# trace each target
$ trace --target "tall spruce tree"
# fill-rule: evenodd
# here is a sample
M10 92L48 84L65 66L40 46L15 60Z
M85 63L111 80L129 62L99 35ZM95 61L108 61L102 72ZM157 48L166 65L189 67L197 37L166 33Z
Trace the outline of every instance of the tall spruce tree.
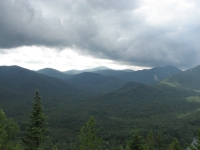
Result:
M96 122L94 117L91 117L88 122L87 122L85 126L83 126L80 132L79 139L80 137L80 144L78 148L80 150L101 150L101 145L102 139L97 137L97 130L95 128Z
M136 129L135 129L133 137L131 138L128 144L128 148L131 150L144 150L144 147L142 137L138 134L138 130Z
M156 143L155 141L156 149L159 150L164 150L164 142L162 138L161 133L159 132L156 138Z
M169 144L169 148L166 150L181 150L181 147L179 146L177 138L174 138L170 145Z
M145 145L145 150L155 150L155 146L153 145L155 144L154 141L153 134L151 131L147 136L146 147Z
M48 130L47 125L47 117L43 114L43 110L41 101L41 97L39 96L39 92L37 89L36 94L35 98L34 96L33 108L30 115L29 116L29 121L27 124L27 126L25 136L23 139L23 141L25 145L27 150L41 150L43 149L45 140L47 139L46 132Z

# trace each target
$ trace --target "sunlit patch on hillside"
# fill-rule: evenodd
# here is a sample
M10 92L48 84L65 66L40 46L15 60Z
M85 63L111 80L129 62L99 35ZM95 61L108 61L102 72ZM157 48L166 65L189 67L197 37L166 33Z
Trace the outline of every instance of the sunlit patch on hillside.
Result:
M198 96L190 96L192 97L188 97L185 99L189 102L191 102L200 103L200 97Z
M196 89L193 91L200 93L200 90L196 90Z
M170 82L167 82L169 81L165 80L161 82L161 84L165 84L172 87L181 87L181 84L176 83L178 82L172 82L174 83Z
M196 110L189 112L185 113L181 113L177 114L177 118L181 119L192 116L193 115L199 112L200 112L200 109L196 109Z

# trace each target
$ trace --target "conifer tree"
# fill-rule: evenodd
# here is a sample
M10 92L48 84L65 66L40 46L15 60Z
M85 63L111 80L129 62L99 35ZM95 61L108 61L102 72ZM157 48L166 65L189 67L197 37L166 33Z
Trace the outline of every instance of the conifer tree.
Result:
M36 94L36 95L34 98L33 107L30 115L29 116L29 121L27 124L27 126L25 136L23 139L23 141L25 145L27 150L42 150L44 145L45 140L47 139L46 132L48 130L47 125L47 120L46 122L47 117L43 114L43 110L41 102L41 97L39 96L39 92L37 89Z
M168 149L169 150L181 150L180 146L179 146L177 138L174 138Z
M19 129L18 125L14 122L13 123L12 119L7 119L3 110L1 108L0 111L0 150L12 150L10 149L22 150L21 143L20 145L19 140L15 140L15 138L19 130Z
M145 150L155 150L154 143L153 133L151 131L147 136L147 140L145 148Z
M128 144L128 148L131 150L144 150L144 147L142 137L138 134L138 130L135 130L134 133L133 137L131 139Z
M156 149L159 150L164 150L164 142L162 138L160 133L159 132L156 138L156 143L155 141Z
M80 143L81 141L79 148L77 149L82 150L99 150L101 149L100 144L101 146L102 139L97 137L97 132L95 128L96 122L94 118L95 117L91 117L89 121L87 122L85 126L83 126L80 132L79 139L80 137Z

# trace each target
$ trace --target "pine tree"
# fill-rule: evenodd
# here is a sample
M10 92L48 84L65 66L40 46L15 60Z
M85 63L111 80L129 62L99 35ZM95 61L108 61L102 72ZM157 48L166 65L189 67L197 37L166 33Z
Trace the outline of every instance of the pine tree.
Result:
M156 143L155 141L156 149L159 150L164 150L164 142L162 138L160 133L159 132L156 138Z
M169 150L181 150L180 146L179 146L177 138L174 138L168 149Z
M36 94L35 98L34 96L33 108L30 115L29 116L29 121L27 124L27 126L25 136L23 139L24 144L26 145L26 149L29 150L39 150L43 149L44 143L47 138L46 133L47 129L48 131L47 124L47 120L46 122L47 117L43 114L43 110L41 102L41 97L39 96L39 92L37 89Z
M95 128L96 122L94 118L95 117L91 117L89 121L87 122L85 126L83 126L80 132L79 139L80 137L80 143L81 141L79 148L77 149L82 150L97 150L101 149L100 147L102 139L97 137L97 132Z
M154 145L154 141L153 134L151 131L147 136L147 140L145 148L145 150L154 150L155 149Z
M144 150L144 145L143 144L142 137L138 134L138 130L136 130L135 129L134 134L130 141L129 140L128 146L130 150Z

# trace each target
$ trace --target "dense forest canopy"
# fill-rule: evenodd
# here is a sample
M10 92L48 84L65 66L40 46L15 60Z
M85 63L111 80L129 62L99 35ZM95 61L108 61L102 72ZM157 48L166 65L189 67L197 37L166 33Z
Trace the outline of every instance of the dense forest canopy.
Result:
M3 122L2 126L5 134L10 134L9 128L5 128L5 124L15 126L13 136L1 137L8 145L24 149L27 145L19 140L25 135L27 128L25 123L28 119L27 114L30 114L32 107L34 91L39 88L42 100L43 113L47 118L49 131L44 135L49 137L45 139L42 149L89 149L84 146L100 149L130 149L138 144L138 149L159 149L159 145L162 145L160 149L172 148L182 149L186 148L198 134L197 130L200 122L199 118L200 116L199 109L200 105L199 88L199 74L200 76L199 66L186 71L179 71L173 67L162 67L138 72L136 71L130 71L118 72L109 70L106 75L100 74L101 72L106 73L106 71L98 71L87 73L81 73L78 75L69 75L65 73L54 73L50 72L52 75L37 72L15 66L0 66L0 95L1 115ZM141 78L134 82L130 79L128 82L119 76L131 74L135 75L132 73L139 74ZM143 78L146 79L145 83L138 82ZM95 137L96 141L91 142L91 137ZM6 118L6 115L8 118L12 117L13 121ZM155 81L155 74L157 77ZM161 82L161 75L163 77ZM137 140L139 142L134 144Z

